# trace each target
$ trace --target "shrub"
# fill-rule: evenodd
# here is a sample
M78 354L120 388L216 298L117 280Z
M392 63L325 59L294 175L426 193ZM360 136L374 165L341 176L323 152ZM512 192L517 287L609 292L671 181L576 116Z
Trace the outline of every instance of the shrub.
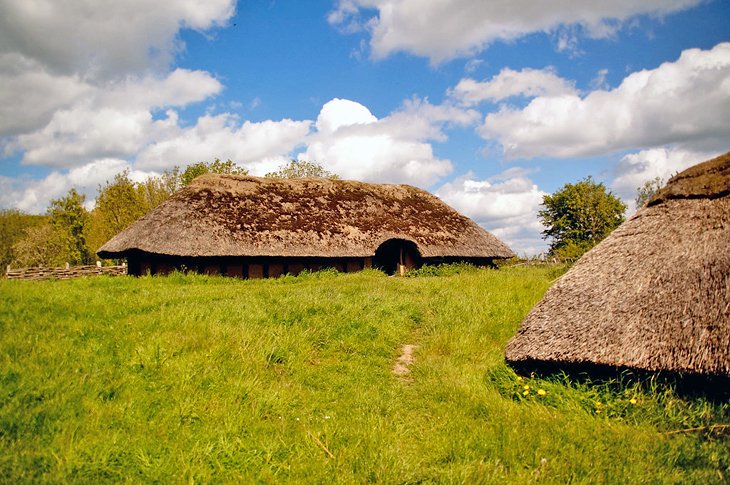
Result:
M450 276L475 271L477 267L469 263L460 262L458 263L444 263L437 265L424 265L417 269L410 270L406 274L407 277L436 276Z

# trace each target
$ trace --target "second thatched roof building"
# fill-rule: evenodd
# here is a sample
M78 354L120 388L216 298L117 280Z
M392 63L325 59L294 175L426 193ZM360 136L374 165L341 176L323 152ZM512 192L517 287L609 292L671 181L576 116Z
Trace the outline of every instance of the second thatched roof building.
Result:
M256 278L334 266L341 271L353 271L369 267L379 267L390 273L425 263L464 261L488 265L495 259L513 257L512 251L494 236L429 193L407 185L388 185L324 179L280 179L208 174L200 177L102 246L97 254L104 258L128 258L130 274L165 273L177 268L216 274Z
M662 371L691 375L730 377L730 152L720 157L692 167L677 175L643 208L583 257L553 286L527 316L506 349L506 360L516 367L573 370L637 369L651 372Z

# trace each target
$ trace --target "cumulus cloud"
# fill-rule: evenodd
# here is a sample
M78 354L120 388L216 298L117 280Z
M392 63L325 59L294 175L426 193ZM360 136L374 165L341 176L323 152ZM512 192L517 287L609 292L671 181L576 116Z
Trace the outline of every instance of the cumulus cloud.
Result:
M95 93L98 104L106 106L121 106L148 109L183 106L206 99L221 92L223 88L222 84L209 73L204 71L178 68L163 76L127 77L121 81L116 81L106 85Z
M152 3L139 1L123 2L110 1L61 3L49 0L29 2L0 2L0 116L0 131L6 155L14 150L22 152L22 163L59 167L77 167L97 159L127 157L143 146L156 131L152 110L168 107L180 107L203 100L220 92L223 86L207 72L182 69L169 70L169 64L181 47L176 37L181 27L203 30L222 24L235 12L232 0L214 0L203 4L181 0Z
M172 106L178 107L207 98L222 91L222 85L206 72L177 69L163 78L148 76L140 78L128 78L122 81L107 84L104 88L85 85L83 91L84 96L63 108L56 108L47 124L40 129L19 135L8 145L9 149L23 151L22 163L60 167L73 167L101 158L127 157L133 155L154 137L171 124L177 124L177 117L168 115L167 119L154 121L151 110ZM15 96L3 110L16 111L22 108L24 96ZM30 124L31 119L21 117L20 123ZM21 128L17 124L9 127L9 131Z
M22 162L28 164L37 164L60 167L71 167L83 164L100 157L121 157L132 153L142 145L147 136L146 129L152 124L151 113L142 110L130 111L122 111L111 108L92 109L89 105L66 110L57 111L47 126L36 132L19 136L15 146L24 151Z
M232 160L244 166L259 176L274 169L287 160L291 151L303 142L310 129L312 122L308 120L298 121L287 119L276 121L269 120L257 123L248 121L240 122L237 117L229 113L224 113L219 115L206 115L199 118L194 126L183 128L173 124L164 136L155 141L141 151L136 159L135 167L146 170L156 170L170 168L175 165L183 166L196 161L208 161L213 157Z
M113 179L114 175L125 170L130 170L130 178L140 181L153 174L134 170L127 161L118 159L101 159L83 166L75 168L65 173L58 171L53 171L41 180L36 180L21 178L0 177L0 207L14 207L20 210L32 213L44 213L51 200L64 196L72 186L87 197L87 209L92 209L98 187Z
M194 29L203 33L226 23L235 12L235 0L214 0L203 2L176 0L162 2L101 0L94 2L58 2L51 0L38 0L31 2L0 2L0 129L0 144L5 156L19 153L22 164L52 167L53 171L40 181L25 177L0 177L0 204L34 212L42 211L51 199L62 195L73 186L92 197L98 185L122 170L129 169L132 177L140 180L163 169L213 157L229 158L249 166L255 174L270 171L283 162L310 131L311 121L271 120L258 123L242 122L233 114L205 115L196 120L192 126L182 126L176 109L209 99L223 91L223 85L208 72L171 68L171 63L184 47L179 38L180 29Z
M169 70L170 63L183 46L178 39L180 28L189 28L204 31L223 24L234 14L234 0L214 0L203 4L186 0L174 0L152 4L139 0L123 2L104 0L93 2L58 2L50 0L39 0L31 2L0 2L0 115L0 138L6 155L13 151L23 151L23 163L73 167L101 158L127 156L140 147L154 128L152 111L159 108L183 106L206 99L222 91L222 85L208 72L181 69Z
M483 101L497 102L515 96L530 97L568 95L577 95L578 93L573 82L569 81L558 76L552 68L542 69L533 69L527 68L517 71L508 68L504 68L490 80L481 82L470 78L462 78L454 89L449 90L449 96L468 106L473 106Z
M381 119L377 119L365 106L349 100L333 99L323 106L316 123L317 131L308 138L306 151L300 154L299 158L319 163L329 170L344 178L371 181L413 184L423 186L430 185L453 170L451 161L435 157L430 141L442 141L447 138L442 128L451 125L466 125L476 122L477 112L447 105L433 105L428 102L416 99L407 101L401 109Z
M513 40L533 32L552 32L564 26L579 26L589 37L605 37L613 34L623 21L638 15L662 15L679 11L698 4L702 0L647 0L640 2L629 0L587 0L579 2L568 0L551 0L538 2L531 0L515 0L508 2L486 2L482 0L434 0L426 2L419 0L340 0L328 19L331 24L347 32L370 31L373 58L383 58L395 52L402 51L430 58L434 64L456 57L473 55L497 40ZM369 10L378 10L376 15L368 16ZM568 49L567 41L563 41L562 49Z
M324 134L332 134L342 127L369 124L376 122L377 118L373 115L368 108L359 103L350 100L342 99L333 99L322 107L316 122L316 127L319 133Z
M96 0L92 2L59 2L54 0L0 2L0 54L13 53L48 67L53 73L66 75L81 73L88 77L105 79L147 71L150 67L165 70L182 47L177 35L181 27L203 31L225 24L235 11L235 0L211 0L204 2L185 0L167 0L163 2L151 2L144 0Z
M0 121L0 136L15 135L23 132L40 128L48 122L56 109L67 107L85 96L92 88L77 75L53 75L40 63L27 59L17 54L0 54Z
M437 196L456 209L474 220L503 241L519 254L535 255L545 251L547 246L540 236L542 228L537 217L537 212L545 194L535 183L530 180L526 171L516 167L484 180L479 180L469 173L441 186L436 192Z
M139 95L146 100L123 107L120 102L127 97L119 94L155 84L136 81L132 86L124 84L103 95L103 102L86 101L69 109L57 111L48 125L34 133L19 136L16 149L22 149L25 162L54 166L59 168L41 181L19 181L13 186L7 178L3 183L7 192L0 203L30 210L45 207L50 199L66 192L71 186L90 181L89 196L103 177L109 178L125 168L139 174L154 174L177 165L183 166L196 161L207 161L214 157L234 160L258 176L272 171L288 161L298 146L306 147L297 157L320 163L327 169L345 178L382 182L405 183L427 186L453 171L451 162L434 155L432 143L447 140L446 127L475 125L480 117L476 111L448 104L433 105L426 100L408 99L398 110L379 120L365 105L349 100L335 98L323 106L316 121L283 119L258 122L242 121L232 113L202 115L192 126L181 126L175 109L168 109L164 117L155 120L145 106L152 104L161 105L191 98L186 90L166 90L167 95L156 94L154 89ZM71 167L68 172L61 171L62 167ZM159 85L170 85L163 80Z
M488 114L479 132L484 138L496 140L502 145L505 156L512 158L544 156L560 157L590 156L639 147L652 147L674 144L683 148L698 151L713 151L725 147L730 127L730 74L730 43L722 43L709 50L691 49L683 51L677 62L668 62L652 70L644 70L630 74L616 89L594 91L583 98L577 95L539 96L522 109L504 106L497 112Z

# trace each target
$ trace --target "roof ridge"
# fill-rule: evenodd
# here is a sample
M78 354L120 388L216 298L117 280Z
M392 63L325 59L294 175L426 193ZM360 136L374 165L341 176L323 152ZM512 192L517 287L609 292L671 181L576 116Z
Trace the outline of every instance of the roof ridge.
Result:
M648 201L647 206L655 206L668 200L687 199L715 199L730 196L730 152L701 163L696 164L671 177L667 184Z

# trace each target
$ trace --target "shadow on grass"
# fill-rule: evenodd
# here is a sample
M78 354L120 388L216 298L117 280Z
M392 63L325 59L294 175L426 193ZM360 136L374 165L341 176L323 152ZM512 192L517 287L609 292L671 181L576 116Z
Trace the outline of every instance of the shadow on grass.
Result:
M668 372L653 372L637 369L588 363L560 364L534 360L528 360L508 364L518 375L527 376L532 376L548 380L572 381L577 384L606 386L616 391L620 391L631 386L637 386L647 390L670 389L679 397L690 399L702 398L717 404L727 403L730 398L730 378L722 375L703 375L690 373Z

